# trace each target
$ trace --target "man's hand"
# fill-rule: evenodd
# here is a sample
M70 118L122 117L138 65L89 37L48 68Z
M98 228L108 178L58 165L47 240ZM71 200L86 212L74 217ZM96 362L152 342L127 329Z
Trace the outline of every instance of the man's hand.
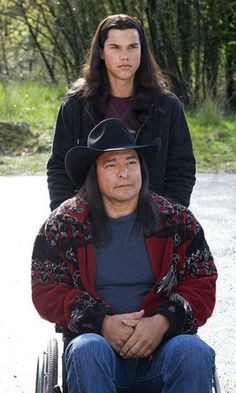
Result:
M119 352L120 355L125 358L144 357L149 357L161 342L164 335L169 327L169 323L165 316L158 314L152 317L142 318L134 327L134 321L131 319L125 319L123 318L122 322L126 327L133 328L133 332L123 346Z
M144 314L144 310L140 310L142 311L137 312L121 314L111 315L113 316L106 315L103 322L102 328L102 332L103 336L110 344L115 351L119 353L121 349L130 337L134 332L134 329L143 316ZM124 320L127 323L123 323Z

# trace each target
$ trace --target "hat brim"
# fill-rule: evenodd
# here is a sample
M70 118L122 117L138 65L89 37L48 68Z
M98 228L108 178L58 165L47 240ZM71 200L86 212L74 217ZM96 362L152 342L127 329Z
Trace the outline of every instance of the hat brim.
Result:
M144 157L146 163L149 169L150 169L158 155L160 150L161 142L160 138L156 138L152 145L128 146L117 147L113 148L109 148L105 150L98 150L90 148L86 146L76 146L70 149L67 153L65 157L65 167L68 175L71 180L78 190L82 186L85 181L88 172L94 162L100 155L106 152L119 151L131 150L135 150L139 156Z

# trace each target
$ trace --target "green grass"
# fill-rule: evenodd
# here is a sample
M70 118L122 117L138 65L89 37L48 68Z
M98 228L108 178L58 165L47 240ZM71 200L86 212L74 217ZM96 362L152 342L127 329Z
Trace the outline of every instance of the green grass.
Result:
M191 114L187 114L187 117L191 133L194 150L197 162L197 170L200 172L236 171L236 116L224 116L221 108L219 104L209 99L200 107L196 113Z
M54 86L50 84L46 85L38 82L12 82L5 85L0 83L0 175L8 175L44 173L51 146L55 122L59 106L61 102L66 89L65 85ZM10 124L25 123L29 126L28 130L18 132L5 127L1 122L5 122Z
M30 82L12 82L4 85L0 83L0 175L39 174L45 174L46 165L50 151L54 127L58 110L66 88L65 85L56 86L32 81ZM220 105L209 98L195 113L187 113L187 118L192 137L193 146L197 162L197 170L201 172L236 171L236 116L224 116ZM18 132L16 128L11 126L17 123L28 123L23 131ZM9 127L4 127L4 122L9 123Z
M33 155L25 155L23 154L16 157L8 156L0 156L0 176L17 175L40 175L45 174L45 170L48 157L48 153L37 153Z
M37 128L47 130L52 128L54 124L56 115L60 101L61 101L65 91L65 86L62 85L56 86L50 84L46 85L38 82L13 82L6 84L0 84L0 120L3 120L13 122L28 122L32 128Z

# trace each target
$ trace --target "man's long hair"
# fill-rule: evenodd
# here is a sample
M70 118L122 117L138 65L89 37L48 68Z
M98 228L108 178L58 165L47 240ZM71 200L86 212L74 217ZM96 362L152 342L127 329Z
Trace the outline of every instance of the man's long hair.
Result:
M101 53L104 48L104 44L108 37L108 33L110 29L126 30L127 29L135 29L138 31L141 45L141 60L140 65L135 75L134 82L134 91L131 102L131 107L135 116L141 121L144 117L151 105L152 100L157 98L167 92L167 82L163 75L150 50L145 32L141 23L137 18L122 14L107 16L98 26L92 41L90 49L87 55L86 61L80 73L80 78L76 80L67 93L66 97L72 96L78 92L81 92L90 110L96 118L104 116L105 107L106 103L110 96L110 86L105 64L103 59L101 59Z
M95 246L99 248L106 246L109 240L109 235L107 231L107 223L108 217L106 213L101 194L98 186L96 162L94 162L87 175L84 186L79 190L79 194L85 193L89 207L92 233L92 236ZM148 172L147 165L141 156L140 159L140 163L142 180L142 184L139 196L137 211L137 217L140 223L144 237L148 237L153 234L157 233L159 225L158 224L158 220L154 213L149 200L150 198L150 193L148 189Z

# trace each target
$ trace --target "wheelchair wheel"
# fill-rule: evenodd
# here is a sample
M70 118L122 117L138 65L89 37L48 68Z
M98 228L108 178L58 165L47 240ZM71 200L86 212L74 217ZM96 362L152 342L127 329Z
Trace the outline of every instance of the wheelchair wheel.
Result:
M47 345L47 349L38 357L36 377L36 382L35 393L55 393L54 387L57 385L58 375L58 345L57 340L53 338L48 341Z
M216 393L221 393L220 385L218 376L217 371L216 369L215 372L213 380L213 392Z

